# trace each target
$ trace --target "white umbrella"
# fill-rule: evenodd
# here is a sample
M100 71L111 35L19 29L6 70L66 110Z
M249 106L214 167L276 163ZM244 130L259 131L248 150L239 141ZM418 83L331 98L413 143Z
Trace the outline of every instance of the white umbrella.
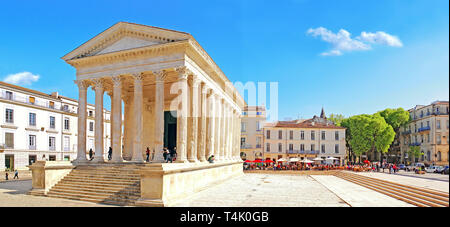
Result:
M329 160L337 160L337 158L331 157L329 157L325 159Z
M279 162L286 162L287 160L283 158L276 160Z
M299 162L307 163L311 163L315 162L310 160L306 158L303 160Z
M290 158L290 162L297 162L300 160L297 158Z
M316 161L322 161L323 159L319 157L317 157L312 160Z

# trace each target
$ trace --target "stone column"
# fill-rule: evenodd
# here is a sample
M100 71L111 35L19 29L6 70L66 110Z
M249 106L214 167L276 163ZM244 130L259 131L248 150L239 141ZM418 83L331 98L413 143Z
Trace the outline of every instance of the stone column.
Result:
M114 94L113 90L107 92L108 96L110 96L111 105L110 120L110 147L113 148L114 138L114 130L113 132L114 126L113 116L114 114ZM107 153L109 150L109 146L106 150ZM107 143L107 140L104 142Z
M235 161L236 160L236 156L235 152L236 152L235 148L236 144L236 117L235 119L236 113L236 111L233 107L231 111L232 127L232 132L233 134L232 139L231 156L231 160Z
M73 161L76 163L87 162L86 153L86 137L87 115L87 89L89 86L87 82L82 80L78 80L74 82L78 85L79 90L78 113L78 132L77 137L78 141L77 146L77 156L76 160Z
M206 157L206 149L207 143L206 139L207 129L207 93L208 89L205 83L202 87L201 90L201 111L200 116L201 116L200 120L200 124L199 147L198 154L197 156L200 162L206 162L208 157ZM213 134L209 133L208 133L208 137L209 137Z
M190 114L189 118L190 122L189 132L188 130L189 135L189 139L188 160L190 162L198 162L197 155L198 130L198 112L199 106L198 102L199 94L198 96L199 90L199 85L200 81L194 74L192 77L192 83L190 89L190 103L190 112L189 110Z
M103 80L101 79L94 79L93 82L94 82L95 90L95 134L94 132L95 138L95 155L93 161L94 162L100 163L105 161L104 154L104 150L103 135L104 131L103 112L103 97L104 93Z
M188 87L187 82L188 72L186 67L180 67L176 69L179 75L178 80L179 90L181 90L181 95L180 99L181 109L178 110L177 115L177 156L176 163L184 163L188 162L187 157L187 120L189 107L188 98Z
M134 79L134 133L132 136L134 139L133 148L133 152L131 162L144 163L142 148L143 149L142 139L143 129L143 76L140 72L133 75Z
M215 116L216 108L215 95L213 89L208 89L210 90L210 94L207 98L207 103L208 107L207 114L207 128L206 145L206 157L205 155L206 161L212 155L214 155L215 148L216 124Z
M122 156L124 160L131 161L132 154L133 148L134 125L134 112L133 97L127 93L130 91L124 91L125 94L122 97L122 98L124 102L124 136Z
M215 159L219 161L220 159L221 161L221 153L220 153L222 130L221 132L222 125L220 120L221 118L222 108L219 95L217 94L215 94L215 103L216 107L215 116L215 135L216 141L215 139L214 153Z
M120 76L115 76L117 77L112 77L113 87L113 99L111 103L112 109L111 125L112 131L111 137L112 141L111 140L112 146L112 162L118 163L123 162L122 154L121 149L122 151L122 140L121 142L122 129L122 80Z
M237 137L236 140L236 156L239 161L243 161L242 160L240 156L240 149L241 131L241 124L240 113L241 112L237 111L236 122L236 132L237 130L236 137Z
M224 160L229 160L229 154L230 148L229 150L230 141L229 143L230 135L230 130L231 132L229 121L229 107L228 103L225 102L224 105L224 116L225 128L224 141L225 139L224 146Z
M154 73L156 77L155 98L155 112L154 110L155 116L155 137L154 144L155 156L153 161L159 163L164 162L163 150L164 142L164 99L165 101L164 92L164 80L167 75L167 71L158 71Z
M219 159L220 161L224 161L225 160L225 156L226 138L226 132L227 134L226 127L226 120L225 122L226 116L226 112L225 101L222 97L220 100L221 109L220 116L220 121L221 129L220 127L221 133L221 137L218 137L221 139L220 146L220 154Z

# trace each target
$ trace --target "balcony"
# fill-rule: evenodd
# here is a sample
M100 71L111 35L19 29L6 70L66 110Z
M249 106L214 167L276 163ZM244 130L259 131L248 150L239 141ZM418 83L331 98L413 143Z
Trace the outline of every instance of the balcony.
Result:
M289 154L319 154L319 151L314 151L306 150L308 151L300 150L286 150L286 153Z
M409 130L402 132L402 135L406 135L411 134L411 130Z
M422 127L418 129L418 132L426 131L430 130L430 126L425 126L427 127Z
M252 149L252 145L250 144L241 144L241 149Z

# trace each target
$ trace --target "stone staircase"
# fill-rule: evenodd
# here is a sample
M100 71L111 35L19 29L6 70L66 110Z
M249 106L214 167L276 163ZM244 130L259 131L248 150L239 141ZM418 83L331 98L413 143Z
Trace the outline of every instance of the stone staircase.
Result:
M138 165L129 164L125 165L107 165L103 166L99 165L95 166L78 166L48 191L47 196L49 197L62 198L99 203L126 206L133 206L136 200L140 198L140 175L136 172Z

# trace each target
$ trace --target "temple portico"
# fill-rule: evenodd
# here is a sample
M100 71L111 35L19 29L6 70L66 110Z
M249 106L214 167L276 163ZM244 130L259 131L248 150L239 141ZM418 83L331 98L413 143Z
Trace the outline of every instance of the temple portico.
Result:
M85 181L94 181L98 185L102 198L110 198L114 201L124 200L120 190L116 193L100 189L107 187L100 182L119 181L114 184L129 184L132 179L138 181L129 186L135 194L135 205L150 206L169 206L181 198L233 177L243 174L242 161L239 156L240 144L240 114L246 103L236 89L207 53L190 34L171 30L129 23L119 22L80 46L61 58L76 69L76 82L79 90L78 123L78 145L77 158L71 163L39 163L33 167L33 192L61 196L58 191L64 190L64 195L83 196L82 190L92 191L92 185L85 189ZM86 148L87 110L87 92L90 87L95 93L95 154L93 160L88 160ZM103 128L104 117L102 113L105 93L111 100L111 129ZM111 138L112 155L110 160L105 160L103 138L106 130L110 130ZM163 156L163 148L177 152L176 160L172 163L165 163ZM80 185L70 189L57 185L67 183ZM146 149L150 150L149 163L146 154ZM94 174L97 178L85 178L85 176ZM128 205L132 196L125 199ZM213 155L215 162L208 162ZM129 176L134 178L122 181Z

